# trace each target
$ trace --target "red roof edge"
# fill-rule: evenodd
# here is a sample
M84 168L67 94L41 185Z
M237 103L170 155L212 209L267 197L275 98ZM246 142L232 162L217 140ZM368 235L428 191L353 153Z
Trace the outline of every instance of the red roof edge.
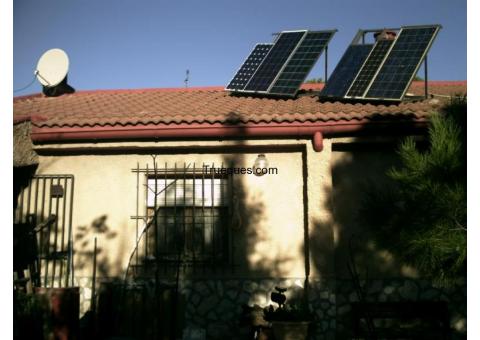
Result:
M383 129L387 128L412 131L425 128L427 124L426 119L397 121L394 125L383 122L375 122L365 119L357 121L342 121L323 123L314 123L310 122L300 123L280 123L233 125L211 124L167 125L159 126L103 127L81 128L46 128L32 127L31 138L34 143L78 142L85 141L90 142L102 140L112 140L167 139L204 138L225 139L235 137L259 137L263 138L280 137L290 137L294 138L307 137L313 139L315 151L323 150L323 135L327 136L356 133L362 130Z

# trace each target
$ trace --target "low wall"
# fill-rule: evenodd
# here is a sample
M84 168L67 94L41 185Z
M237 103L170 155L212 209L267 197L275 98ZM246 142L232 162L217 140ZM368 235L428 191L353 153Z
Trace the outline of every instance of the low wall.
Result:
M196 280L180 279L179 284L179 309L182 313L183 328L195 333L204 333L207 339L246 339L248 329L239 327L243 304L265 307L271 304L270 295L276 286L287 288L287 304L302 300L304 278L284 278L280 279L266 278L253 280L240 278L238 279L213 279ZM464 282L447 289L435 287L426 280L404 279L378 279L369 281L365 288L368 302L417 301L445 301L448 305L453 339L464 339L466 335L466 286ZM309 286L309 305L315 316L310 339L323 340L352 338L351 303L359 301L352 280L311 280ZM76 278L76 282L80 285L81 305L82 314L90 308L91 290L91 278ZM146 283L152 292L154 281ZM172 288L172 281L168 283ZM165 288L166 282L162 282Z

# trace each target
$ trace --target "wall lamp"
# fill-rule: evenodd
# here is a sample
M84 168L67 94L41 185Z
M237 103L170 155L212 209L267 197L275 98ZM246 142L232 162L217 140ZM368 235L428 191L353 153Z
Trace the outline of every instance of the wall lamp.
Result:
M267 171L268 173L268 165L269 167L268 161L265 155L263 154L259 154L255 160L253 167L254 174L257 176L263 176ZM263 170L264 168L265 170L265 171Z

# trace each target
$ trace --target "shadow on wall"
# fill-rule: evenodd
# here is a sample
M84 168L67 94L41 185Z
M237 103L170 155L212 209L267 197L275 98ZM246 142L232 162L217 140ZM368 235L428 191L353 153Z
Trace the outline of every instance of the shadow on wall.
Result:
M150 262L151 270L143 276L136 276L137 269L132 270L133 282L129 273L128 279L129 285L120 295L114 293L115 287L101 296L99 308L103 318L102 324L115 325L102 333L110 335L128 335L143 339L151 338L159 335L172 338L180 336L184 327L205 329L208 339L222 339L232 336L232 330L238 328L242 304L267 303L275 283L271 278L281 273L279 269L282 262L289 260L289 254L278 254L273 260L261 261L252 265L250 256L256 252L256 247L259 242L268 243L270 236L257 227L265 220L265 206L262 197L249 195L248 181L244 177L254 175L233 175L229 180L233 191L229 206L228 222L225 226L228 237L227 253L222 263L192 264L180 263L178 272L162 268L156 274L154 257ZM247 145L241 140L236 140L234 145L215 150L199 148L188 152L204 154L205 164L209 163L208 153L224 153L222 161L224 167L250 167L244 153L260 153L268 150L264 147L260 150ZM90 241L85 239L85 231L88 227L79 227L75 240L77 244L78 262L87 262L92 256L92 246ZM105 215L93 222L91 227L108 235L109 231ZM124 312L116 315L116 320L107 319L113 306L120 302L129 305L121 308ZM227 124L238 125L239 130L243 129L238 116L231 114ZM138 250L140 263L146 263L145 250L141 244ZM153 241L155 234L148 231L143 237ZM163 168L162 154L158 154L155 159ZM175 270L175 263L161 264ZM156 313L148 313L156 308L154 303L159 303ZM136 317L131 320L125 313L132 314ZM131 263L135 263L137 257L133 254ZM152 232L155 223L151 220L150 226ZM103 266L99 261L99 276ZM151 160L147 166L152 169L153 165ZM134 319L139 323L142 327L135 325ZM160 282L155 283L157 274ZM167 194L174 188L167 188ZM178 277L178 294L176 283ZM261 288L259 280L263 280ZM186 187L185 191L193 189Z
M285 253L281 254L274 247L270 251L277 254L269 259L264 257L258 258L265 251L259 252L258 246L262 244L267 244L272 241L272 235L269 235L269 231L259 227L261 225L266 226L266 222L264 197L249 195L248 183L244 177L254 175L234 175L232 182L233 191L232 212L230 228L231 238L233 272L246 277L270 278L282 275L281 264L291 260L290 255ZM252 165L246 163L245 155L240 153L233 156L225 156L225 163L227 167L247 167ZM242 145L239 141L237 145Z
M36 165L30 165L32 166L18 167L14 167L13 174L13 211L16 211L18 205L18 201L21 191L26 188L29 182L30 178L34 176L38 166Z
M369 273L375 277L402 276L410 273L414 275L414 271L403 266L394 259L388 251L389 244L379 245L374 243L373 231L367 226L361 224L359 216L359 210L365 202L366 195L373 185L386 188L389 181L385 174L390 167L398 163L398 159L395 153L395 144L385 145L334 146L332 171L333 189L329 194L331 198L330 202L334 217L337 236L336 242L335 263L337 278L349 278L350 274L346 265L348 260L349 242L353 240L356 251L355 259L358 267L365 270L369 267Z
M256 258L262 255L257 248L261 244L267 244L272 241L272 237L279 237L279 230L277 226L265 227L267 218L266 214L265 195L252 195L252 185L253 181L247 181L251 175L233 175L233 181L232 186L234 194L230 229L233 249L232 257L235 261L233 271L246 277L259 278L278 278L285 274L282 265L292 261L292 255L287 253L280 253L278 249L270 248L273 255L269 258ZM229 168L252 167L253 160L258 154L279 152L277 147L259 147L248 146L243 139L239 138L235 142L233 146L226 150L223 163ZM249 135L241 121L245 120L240 113L230 112L227 120L229 125L237 126L240 136ZM276 235L269 235L270 229L276 228ZM265 175L257 178L260 179L276 175ZM269 190L275 191L275 187L265 187ZM288 202L292 197L283 197ZM253 159L245 155L254 155ZM258 226L263 225L263 229ZM269 301L268 297L265 302ZM281 171L286 169L278 169Z
M257 304L263 307L270 303L270 294L274 289L275 285L283 286L287 281L281 276L285 275L284 265L289 263L296 256L303 256L300 248L298 255L294 255L290 252L279 252L272 244L272 238L279 235L270 234L272 228L268 228L268 217L266 213L268 209L265 195L253 195L255 181L248 177L253 175L232 175L233 195L230 220L228 227L231 251L231 258L230 267L209 277L196 276L191 273L184 279L191 282L191 286L184 290L187 303L186 318L186 326L192 329L205 330L207 339L247 338L249 330L239 327L242 310L242 304ZM289 152L278 148L265 146L261 147L248 145L242 139L236 139L233 145L223 150L223 165L230 168L245 167L251 167L256 154L282 152ZM241 116L231 112L228 123L237 126L240 132L244 128L241 122ZM259 250L259 245L270 245L270 249ZM279 197L288 202L292 196ZM264 187L268 190L276 191L275 187ZM238 330L232 335L232 329Z
M373 135L368 142L368 131L364 131L366 139L357 138L347 143L337 143L332 145L332 189L326 186L322 189L329 198L322 208L332 212L333 221L317 221L311 236L312 264L319 269L325 264L321 260L322 248L318 246L325 241L325 235L321 230L333 228L335 235L335 252L336 322L336 333L338 338L352 338L352 303L359 301L348 266L349 256L353 256L368 302L429 301L445 301L448 305L451 327L459 332L453 336L461 338L465 330L466 310L466 287L462 284L448 289L438 288L431 282L422 278L415 269L399 261L394 255L395 235L391 236L391 242L380 243L371 227L361 222L360 211L366 203L367 194L374 189L387 191L392 187L390 180L386 175L386 171L400 162L397 154L398 142L404 138L400 133L398 140L393 142L383 142ZM424 148L427 144L423 142L419 145Z
M94 240L97 236L96 259L96 276L102 278L108 278L114 273L118 273L122 271L121 257L117 256L115 258L113 252L109 254L102 244L102 240L111 240L117 237L117 232L113 231L111 227L107 224L108 215L101 215L93 220L89 226L83 225L76 227L74 236L75 266L77 270L82 270L89 267L93 271L94 251L95 249ZM123 246L116 244L117 249L112 249L116 254Z

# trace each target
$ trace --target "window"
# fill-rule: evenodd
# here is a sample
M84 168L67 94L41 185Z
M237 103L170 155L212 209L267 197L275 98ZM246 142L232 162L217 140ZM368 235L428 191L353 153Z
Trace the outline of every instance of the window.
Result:
M207 178L190 173L186 174L181 173L179 177L168 174L163 174L157 177L148 177L147 200L147 210L150 225L147 234L147 242L148 252L154 256L158 253L161 261L175 261L179 259L183 261L202 262L219 261L227 258L228 240L227 236L228 212L228 177L211 177Z

